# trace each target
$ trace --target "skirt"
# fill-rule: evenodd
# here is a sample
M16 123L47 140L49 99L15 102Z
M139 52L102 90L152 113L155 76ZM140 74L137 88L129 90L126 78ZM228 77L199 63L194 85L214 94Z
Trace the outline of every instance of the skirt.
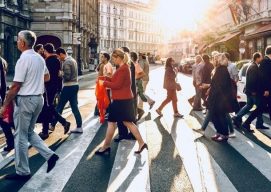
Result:
M125 121L130 122L135 122L135 114L134 99L129 99L125 100L113 100L111 104L109 106L108 113L109 111L108 120L110 122L121 122Z

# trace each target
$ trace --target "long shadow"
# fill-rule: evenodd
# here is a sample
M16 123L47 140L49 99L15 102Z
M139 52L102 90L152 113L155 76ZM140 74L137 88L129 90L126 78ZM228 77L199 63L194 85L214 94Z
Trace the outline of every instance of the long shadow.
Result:
M19 181L5 180L4 177L5 175L10 174L15 172L15 165L13 161L7 165L2 169L0 171L0 191L2 192L9 191L9 192L13 191L17 191L28 181ZM36 173L39 169L45 162L45 160L39 153L29 158L29 164L32 175ZM63 139L60 139L58 140L48 148L52 149L50 150L56 151L58 147L59 147L65 142L67 138Z
M161 148L158 154L155 158L151 160L150 167L151 172L150 170L151 187L152 191L170 191L172 188L174 184L175 178L180 174L183 164L181 159L179 155L175 155L175 145L173 140L170 134L169 133L162 124L160 120L161 117L157 117L154 121L156 124L158 129L162 136ZM178 125L176 123L172 125L174 126Z

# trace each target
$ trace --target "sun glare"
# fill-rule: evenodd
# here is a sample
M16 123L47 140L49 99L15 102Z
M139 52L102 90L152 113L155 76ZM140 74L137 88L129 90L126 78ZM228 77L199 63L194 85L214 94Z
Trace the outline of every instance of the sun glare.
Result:
M157 8L155 11L156 18L159 23L167 30L167 29L172 32L175 32L180 30L187 29L191 30L195 29L197 21L201 20L206 12L213 2L218 1L216 0L160 0L158 4Z

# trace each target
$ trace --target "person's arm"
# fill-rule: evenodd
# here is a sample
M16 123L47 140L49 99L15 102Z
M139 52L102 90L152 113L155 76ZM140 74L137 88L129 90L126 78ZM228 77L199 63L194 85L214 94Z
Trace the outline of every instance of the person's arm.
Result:
M110 80L112 81L104 81L103 85L106 87L114 89L118 89L122 88L123 84L126 79L126 74L124 73L129 73L125 70L126 71L122 70L122 73L121 73L115 76L117 77L113 79Z
M63 79L66 81L70 81L72 77L72 71L71 67L72 67L70 63L69 62L65 62L67 63L63 64L63 71L64 75L63 73Z
M0 109L0 118L4 117L3 116L3 114L6 109L6 108L10 103L11 102L14 100L18 93L21 87L22 83L20 82L13 82L13 85L12 83L11 87L8 92L4 101L3 105Z

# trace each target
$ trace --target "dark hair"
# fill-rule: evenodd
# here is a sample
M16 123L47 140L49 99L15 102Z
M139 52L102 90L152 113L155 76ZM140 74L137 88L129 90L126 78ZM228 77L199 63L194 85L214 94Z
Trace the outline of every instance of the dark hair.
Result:
M210 59L209 55L206 55L206 54L202 56L203 60L205 63L210 61Z
M138 57L138 54L136 52L132 52L131 51L130 56L132 60L133 61L137 61Z
M44 46L44 50L45 50L49 53L51 54L54 53L54 49L55 49L53 44L52 43L48 43Z
M230 53L226 52L223 54L225 55L227 59L231 61L231 57Z
M34 51L37 52L44 46L42 44L38 44L34 47Z
M125 47L121 47L122 50L126 53L130 53L130 49L129 48L124 46Z
M102 53L102 54L107 60L108 62L110 59L110 55L107 53Z
M62 48L61 47L57 49L56 52L57 55L60 55L61 53L66 55L66 51Z
M270 55L271 53L271 46L267 46L265 52L266 55Z
M174 61L173 58L171 58L171 57L167 59L166 62L165 67L168 68L166 67L171 67L171 62Z
M253 60L255 63L256 59L257 59L261 57L263 55L259 52L255 52L253 55Z

